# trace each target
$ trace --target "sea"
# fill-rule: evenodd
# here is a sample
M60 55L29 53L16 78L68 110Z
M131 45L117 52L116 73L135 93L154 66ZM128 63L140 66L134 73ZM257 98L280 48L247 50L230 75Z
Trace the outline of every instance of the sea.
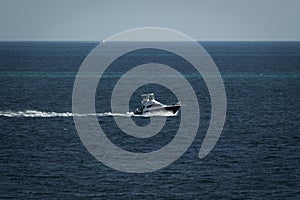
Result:
M201 76L190 69L186 60L176 59L176 55L153 49L143 49L120 56L111 69L102 78L95 94L95 115L100 125L113 144L127 151L144 153L158 151L173 140L180 123L180 111L177 116L165 116L166 124L158 135L147 138L136 138L123 133L115 122L115 117L131 118L138 126L146 126L152 121L147 117L132 116L132 111L140 106L141 94L155 92L156 98L163 103L176 102L177 98L171 90L156 84L149 83L139 88L133 93L127 113L114 113L111 108L111 97L114 85L130 67L150 62L162 63L180 70L186 79L191 83L199 101L200 113L200 121L198 131L191 145L177 160L166 166L151 172L139 173L131 173L114 169L95 158L87 149L80 138L75 125L72 109L72 98L74 82L79 68L86 57L99 43L95 42L0 42L0 199L224 199L300 199L300 42L246 42L199 42L208 53L218 68L224 83L227 98L226 117L220 138L209 154L203 158L199 158L199 150L209 126L211 118L211 101L207 87ZM90 76L103 76L95 73Z

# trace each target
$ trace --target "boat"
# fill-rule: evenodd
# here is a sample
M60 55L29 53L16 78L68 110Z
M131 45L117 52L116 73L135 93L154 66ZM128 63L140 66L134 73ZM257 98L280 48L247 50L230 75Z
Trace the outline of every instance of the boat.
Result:
M145 94L141 95L142 97L142 105L141 107L136 109L134 112L135 115L154 114L165 113L170 114L177 115L178 111L181 106L180 102L170 105L165 105L155 100L155 96L154 93L148 93L150 94Z

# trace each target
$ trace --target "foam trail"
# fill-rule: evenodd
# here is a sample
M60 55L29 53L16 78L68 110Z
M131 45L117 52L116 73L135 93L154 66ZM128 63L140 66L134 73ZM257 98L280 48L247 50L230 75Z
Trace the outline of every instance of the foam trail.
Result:
M105 116L130 116L130 114L113 113L109 112L103 113L88 113L80 114L69 112L65 112L61 113L57 112L50 112L31 110L27 110L23 111L15 111L17 112L11 111L0 111L0 116L7 117L42 117L46 118L55 117L71 117L76 116L80 117L91 116L100 116L98 117Z
M75 117L73 116L80 117L92 116L103 117L115 116L122 117L129 117L133 116L140 117L161 116L174 116L173 114L163 113L157 113L149 115L136 115L135 116L133 112L121 113L113 113L109 112L101 113L85 113L81 114L77 113L67 112L59 113L61 112L49 112L33 110L27 110L23 111L0 111L0 117L30 117L35 118L33 117L42 118L61 117Z

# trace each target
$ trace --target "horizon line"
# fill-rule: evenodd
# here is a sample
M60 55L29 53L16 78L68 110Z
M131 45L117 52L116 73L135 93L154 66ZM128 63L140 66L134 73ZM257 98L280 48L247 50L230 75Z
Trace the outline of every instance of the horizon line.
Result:
M104 40L0 40L0 42L84 42L88 43L103 42L107 42ZM194 41L201 42L300 42L300 38L299 40L291 40L287 39L283 40L236 40L232 39L234 40L196 40ZM108 41L111 42L189 42L187 41Z

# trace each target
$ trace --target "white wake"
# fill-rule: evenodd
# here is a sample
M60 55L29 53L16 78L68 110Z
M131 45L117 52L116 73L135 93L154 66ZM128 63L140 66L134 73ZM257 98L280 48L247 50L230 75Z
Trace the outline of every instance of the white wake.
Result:
M17 111L12 111L8 110L10 111L0 111L0 117L37 117L42 118L61 117L75 117L73 116L80 117L94 116L101 117L108 117L112 116L127 117L136 116L134 117L143 117L162 116L175 116L177 115L167 112L161 112L153 114L140 115L136 115L132 112L122 113L113 113L109 112L99 113L82 113L62 112L50 112L33 110Z

